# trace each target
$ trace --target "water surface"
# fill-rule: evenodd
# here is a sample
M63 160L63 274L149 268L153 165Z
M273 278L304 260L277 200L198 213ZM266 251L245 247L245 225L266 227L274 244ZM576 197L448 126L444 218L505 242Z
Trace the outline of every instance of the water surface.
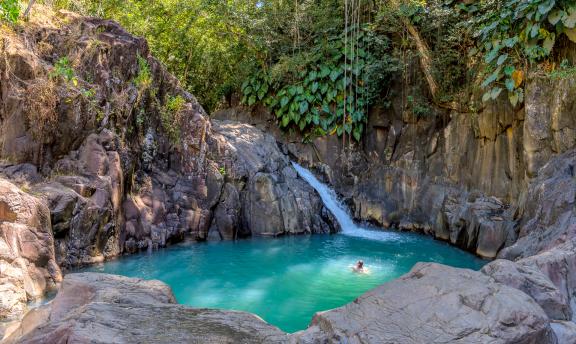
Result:
M149 279L160 279L171 286L179 303L191 306L239 310L255 313L268 322L289 333L306 328L315 312L341 306L353 300L364 292L408 272L417 261L437 262L459 267L479 269L484 262L469 254L423 236L390 232L376 232L389 235L385 241L341 235L324 235L289 237L270 239L253 239L234 242L198 243L182 244L150 254L138 254L88 268L83 271L96 271ZM371 274L359 274L352 272L350 266L361 258L370 270Z
M407 272L418 262L436 262L463 268L478 269L483 265L483 261L469 254L445 244L420 235L370 229L355 224L344 206L329 187L319 181L309 171L294 163L294 168L320 195L326 207L332 212L342 228L342 234L287 237L272 239L256 239L224 242L181 244L149 255L141 254L91 267L85 270L103 272L147 279L160 279L171 286L179 303L192 306L247 311L258 315L268 322L288 332L298 331L306 328L315 312L331 309L346 304L365 292L383 283L396 278ZM357 260L363 260L370 273L360 274L353 272L351 268Z

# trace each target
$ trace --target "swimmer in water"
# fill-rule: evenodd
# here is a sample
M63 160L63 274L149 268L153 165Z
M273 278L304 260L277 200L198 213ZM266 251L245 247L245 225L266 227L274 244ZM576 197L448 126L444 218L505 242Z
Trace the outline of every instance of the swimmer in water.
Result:
M352 268L353 271L357 273L369 273L369 270L365 267L364 266L364 262L361 260L359 260Z

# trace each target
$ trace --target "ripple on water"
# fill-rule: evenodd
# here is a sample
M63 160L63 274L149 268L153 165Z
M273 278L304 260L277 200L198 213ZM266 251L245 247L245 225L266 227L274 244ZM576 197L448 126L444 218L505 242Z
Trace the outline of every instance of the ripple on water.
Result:
M273 239L255 239L232 242L181 244L149 255L143 254L131 256L88 268L83 271L96 271L150 279L159 279L170 285L180 303L192 306L240 310L254 313L285 331L292 332L306 328L314 313L344 305L368 290L408 272L417 261L432 261L459 267L478 269L483 265L483 261L457 249L423 236L403 233L381 232L397 239L383 241L343 235L327 235L290 237ZM361 258L370 270L371 274L355 274L350 267Z

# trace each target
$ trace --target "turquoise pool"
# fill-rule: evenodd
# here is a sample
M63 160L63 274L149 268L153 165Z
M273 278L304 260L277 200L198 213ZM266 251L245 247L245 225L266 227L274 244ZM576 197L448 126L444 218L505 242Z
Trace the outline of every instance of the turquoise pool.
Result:
M268 322L288 332L298 331L306 328L315 312L341 306L378 285L396 278L409 271L416 262L436 262L463 268L478 269L485 263L472 255L427 237L413 234L378 231L378 240L344 235L321 235L288 237L272 239L252 239L233 242L197 243L180 244L151 254L142 254L126 257L82 270L103 272L148 279L160 279L171 286L179 303L191 306L239 310L255 313ZM352 272L350 267L359 259L363 259L371 274L359 274Z

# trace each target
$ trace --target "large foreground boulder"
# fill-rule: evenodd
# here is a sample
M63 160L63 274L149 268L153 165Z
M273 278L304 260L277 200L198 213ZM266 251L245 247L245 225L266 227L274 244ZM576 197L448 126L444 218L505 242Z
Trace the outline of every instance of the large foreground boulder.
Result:
M566 321L554 321L552 326L544 310L529 296L520 290L495 282L493 278L479 272L431 263L419 263L406 275L366 293L347 305L333 310L317 313L308 329L294 334L287 334L254 315L245 312L190 308L176 304L170 288L163 283L96 273L67 274L57 296L52 302L28 313L17 328L11 330L4 342L11 343L178 343L183 342L220 343L271 343L326 344L330 343L395 344L429 343L496 344L546 344L567 343L575 336L573 323Z
M92 273L68 274L62 283L62 288L51 304L37 309L26 316L19 327L6 339L7 343L186 343L190 342L227 344L238 343L278 343L286 341L287 335L253 315L242 312L201 309L194 309L175 304L175 299L169 287L160 281L147 281L111 275Z
M542 272L536 267L519 264L506 260L498 259L484 266L481 271L485 274L495 279L495 281L520 290L533 298L542 308L551 320L568 320L572 319L572 311L570 307L568 295L563 292Z
M295 335L293 339L295 343L376 343L380 344L445 343L551 344L557 343L546 314L534 300L519 290L494 282L482 273L464 269L459 269L431 263L419 263L407 274L400 278L366 293L353 302L343 307L316 314L309 329Z
M50 222L50 213L47 206L39 199L23 192L15 185L5 180L0 177L0 321L17 317L25 311L27 302L42 297L47 290L54 288L61 279L61 273L55 259L53 237Z
M562 294L569 304L573 315L576 311L576 238L572 240L537 255L518 260L518 264L533 268L540 270L543 274L549 278Z

